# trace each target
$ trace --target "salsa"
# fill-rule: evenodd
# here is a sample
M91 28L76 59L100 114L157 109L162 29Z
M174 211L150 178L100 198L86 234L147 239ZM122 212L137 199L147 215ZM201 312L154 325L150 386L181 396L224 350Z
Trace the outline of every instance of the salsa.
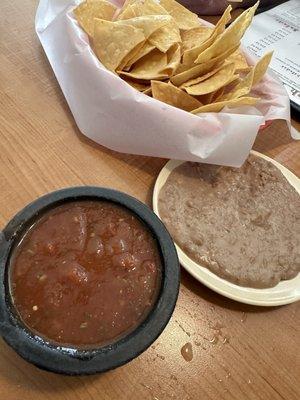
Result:
M160 285L161 273L160 253L156 242L148 228L133 214L125 208L110 202L87 200L67 203L54 208L42 215L25 234L13 253L10 265L10 284L13 303L22 321L34 333L48 340L56 343L87 347L111 343L133 331L146 317L156 301Z

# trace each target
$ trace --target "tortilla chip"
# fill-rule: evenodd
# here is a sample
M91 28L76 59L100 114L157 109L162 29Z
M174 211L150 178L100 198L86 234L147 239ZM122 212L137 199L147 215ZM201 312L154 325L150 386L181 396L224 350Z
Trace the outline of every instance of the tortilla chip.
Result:
M225 87L223 87L219 89L214 92L211 100L213 101L211 102L215 102L219 101L219 100L223 95L225 89L223 88Z
M218 112L222 110L226 105L230 108L237 107L243 105L254 105L260 100L259 98L249 97L243 97L241 98L213 103L202 106L197 109L190 111L194 114L197 114L205 112Z
M206 41L197 46L185 51L183 54L183 65L186 66L190 67L194 65L195 64L195 60L198 58L199 54L203 52L207 47L211 46L213 43L215 39L213 37L209 37Z
M231 18L231 6L229 6L213 29L201 25L196 15L186 9L174 0L126 0L116 20L111 21L116 12L116 7L105 0L86 0L73 11L79 23L93 39L95 53L106 68L118 73L126 82L137 90L173 106L197 114L203 112L219 112L226 106L235 107L242 105L254 105L259 99L249 96L252 86L258 82L265 73L270 62L272 53L265 55L254 67L250 67L239 49L240 40L252 20L257 4L244 12L226 29L226 25Z
M254 72L254 68L253 67L249 73L248 73L244 79L239 79L239 82L231 89L233 90L228 90L226 94L222 97L222 101L238 98L248 94L251 90L253 83Z
M171 105L178 108L188 111L201 107L201 103L197 100L183 91L171 84L162 82L155 81L151 81L152 94L153 98L154 98L163 102Z
M125 1L118 14L119 15L129 6L136 2L138 0L125 0Z
M179 87L181 88L185 88L199 83L206 80L217 72L224 67L224 65L218 66L220 67L215 68L203 75L201 75L196 78L190 80L184 83Z
M123 70L132 58L136 57L142 49L146 42L145 40L135 46L122 60L120 64L116 69L119 70Z
M225 31L226 25L230 22L231 18L232 5L228 5L223 14L215 26L212 36L216 38L219 35Z
M249 94L253 86L262 78L266 71L271 60L273 52L270 52L260 59L255 66L251 68L250 72L246 75L244 79L241 79L239 83L235 86L233 90L229 91L226 95L223 96L222 100L226 100L238 98Z
M167 53L162 53L156 48L150 52L145 56L136 62L130 72L125 72L117 71L122 75L127 76L135 79L148 80L159 80L167 78L171 76L174 71L177 67L180 61L180 44L176 44L170 48Z
M208 72L210 68L214 67L216 64L220 64L222 62L233 52L240 46L238 45L230 49L228 49L222 54L206 62L195 65L193 62L191 66L180 63L179 67L176 72L176 76L184 72L191 71L188 73L193 75L190 79L194 78L198 76L196 72L197 70L196 66L197 68L199 65L199 69L202 71L204 65L210 66L207 70L202 73L204 73Z
M86 33L91 37L94 35L94 18L98 18L103 20L107 20L111 21L117 9L115 5L104 0L86 0L74 9L74 13L79 24Z
M143 83L136 81L131 80L129 79L125 79L126 82L135 89L141 92L143 92L151 87L149 86L151 85Z
M190 11L186 8L174 0L160 0L160 3L163 8L174 18L177 24L180 29L191 29L200 25L200 22L198 16Z
M236 69L236 73L237 72L241 75L246 74L251 71L252 68L250 67L252 66L248 66L246 69L246 67L242 69Z
M232 77L227 83L224 87L224 91L227 90L231 90L240 82L240 78L238 74L234 74Z
M231 13L232 7L229 5L216 25L213 29L210 36L204 42L189 50L185 51L183 58L183 63L186 65L193 65L195 61L202 52L208 48L215 42L216 38L222 34L225 30L226 25L231 19ZM229 46L232 47L234 46Z
M214 59L207 63L203 63L182 72L177 73L179 69L176 70L176 75L175 75L171 77L171 81L174 85L179 86L188 81L199 76L203 75L207 73L213 68L214 68L219 65L224 61L222 60ZM179 67L180 69L180 64Z
M220 56L210 60L209 62L197 65L189 69L182 72L178 73L172 77L171 78L171 82L177 86L179 86L191 79L196 78L203 75L207 73L212 69L214 69L220 66L224 63L224 59L235 49L229 49L224 54ZM179 67L176 72L180 69L180 65Z
M124 20L133 18L138 16L142 16L140 14L135 12L134 8L129 3L125 8L126 1L123 7L119 13L115 20Z
M240 75L238 74L234 74L228 82L223 86L224 90L224 94L226 91L227 93L235 88L235 86L241 82Z
M233 63L229 64L226 64L221 68L213 75L209 78L197 84L184 88L189 94L198 96L210 93L222 87L228 83L232 79L234 72L235 68Z
M238 49L227 58L228 62L234 62L236 67L236 70L243 71L247 71L249 68L249 66L245 57L241 51L242 50Z
M167 11L162 7L156 1L152 0L134 0L129 2L125 3L122 9L117 18L117 20L124 20L140 16L153 15L169 15Z
M149 38L149 42L163 52L167 52L171 46L177 43L181 42L181 38L179 29L174 20L172 19L169 23L152 34Z
M204 42L210 37L213 30L213 28L210 28L205 26L201 26L196 28L195 28L181 32L181 36L183 44L183 50L186 51L194 47L198 46Z
M148 15L144 16L140 16L125 20L121 20L115 21L116 24L121 25L130 25L134 27L142 30L146 39L147 39L155 32L165 25L167 25L172 19L170 16L166 15Z
M176 43L168 50L167 55L167 59L168 65L167 63L166 72L167 70L169 76L173 75L174 72L177 68L180 62L181 58L181 47L179 43Z
M273 51L271 51L263 56L257 63L254 68L254 73L253 82L252 86L256 85L262 78L266 72L271 60L273 53Z
M118 71L122 76L127 76L135 79L146 80L159 80L163 79L168 78L169 75L166 70L167 64L168 66L167 54L161 52L157 49L155 49L136 62L133 68L130 72Z
M237 45L244 34L246 30L249 26L251 22L259 3L256 3L254 6L246 10L225 30L222 34L218 36L212 45L198 55L194 62L197 63L201 63L211 59L223 53L228 47L231 48Z
M152 90L151 85L149 88L143 91L144 94L150 96L152 96Z
M123 70L128 71L132 66L134 64L140 59L151 52L151 51L155 49L155 46L151 45L147 40L145 43L143 43L139 50L129 59L124 68L119 68L121 69L125 69Z
M129 25L119 25L112 22L99 19L95 19L94 46L95 53L104 66L113 72L119 66L126 55L140 43L144 42L145 38L142 30Z
M214 92L211 93L210 93L200 96L195 96L193 97L200 101L203 105L210 104L212 101L212 97L213 99Z

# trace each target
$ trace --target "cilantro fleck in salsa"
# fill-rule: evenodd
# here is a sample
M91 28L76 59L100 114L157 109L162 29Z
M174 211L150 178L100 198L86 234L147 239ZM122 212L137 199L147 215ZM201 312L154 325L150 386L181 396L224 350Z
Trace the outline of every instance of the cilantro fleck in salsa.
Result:
M158 246L150 231L137 217L124 207L105 201L74 201L59 206L44 213L25 234L13 253L10 265L10 285L14 305L22 321L34 333L52 342L80 347L90 347L111 343L133 331L146 317L157 299L161 278L161 262Z

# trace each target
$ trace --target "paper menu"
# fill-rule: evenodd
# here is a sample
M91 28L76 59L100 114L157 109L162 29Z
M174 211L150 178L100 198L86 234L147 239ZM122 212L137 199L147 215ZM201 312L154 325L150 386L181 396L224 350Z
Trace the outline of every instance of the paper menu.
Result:
M300 0L290 0L282 4L267 11L255 16L243 39L243 45L249 50L259 57L271 50L275 50L270 66L285 85L291 100L300 107Z

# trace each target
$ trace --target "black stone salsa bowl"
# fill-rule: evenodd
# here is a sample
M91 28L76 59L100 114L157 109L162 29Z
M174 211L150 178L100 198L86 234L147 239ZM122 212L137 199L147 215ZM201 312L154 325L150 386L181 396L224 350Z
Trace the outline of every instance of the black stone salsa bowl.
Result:
M168 232L163 224L153 212L146 205L126 194L111 189L85 186L64 189L48 194L38 199L27 206L14 217L0 234L0 333L5 341L24 359L41 368L53 372L71 375L83 375L106 371L124 364L136 357L149 347L163 331L173 312L178 295L180 278L180 271L178 259L174 244ZM9 278L9 261L15 247L20 241L25 231L45 212L52 208L67 202L81 200L103 200L115 203L124 207L134 213L150 230L157 242L161 254L162 266L162 276L160 289L157 300L147 317L134 331L114 343L99 348L87 349L79 349L71 346L67 347L54 345L29 330L20 319L14 307L10 291Z

